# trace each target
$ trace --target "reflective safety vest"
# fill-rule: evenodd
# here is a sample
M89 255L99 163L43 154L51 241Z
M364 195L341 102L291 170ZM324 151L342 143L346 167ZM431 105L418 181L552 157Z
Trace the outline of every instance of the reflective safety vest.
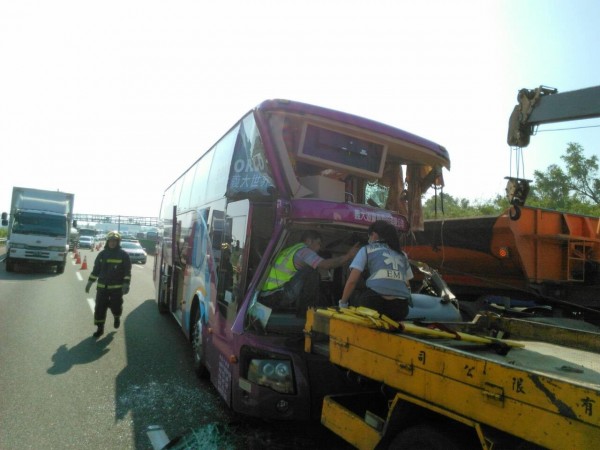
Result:
M272 291L280 288L293 277L297 270L293 261L294 256L298 250L306 247L306 244L302 243L298 243L281 251L277 257L268 275L266 283L263 287L263 291Z

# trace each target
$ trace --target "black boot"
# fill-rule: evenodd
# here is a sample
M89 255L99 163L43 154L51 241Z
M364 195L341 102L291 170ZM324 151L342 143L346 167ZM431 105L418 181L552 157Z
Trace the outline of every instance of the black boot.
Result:
M120 317L114 317L114 328L117 329L120 327Z
M104 331L104 327L100 325L98 325L97 330L93 335L93 337L97 338L103 335Z

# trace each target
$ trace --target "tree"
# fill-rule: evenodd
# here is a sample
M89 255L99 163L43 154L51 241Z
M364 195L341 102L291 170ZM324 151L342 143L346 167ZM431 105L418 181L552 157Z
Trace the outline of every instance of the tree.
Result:
M597 155L587 158L583 154L584 150L581 145L574 143L569 143L565 155L560 156L566 166L566 170L555 164L550 165L545 171L534 171L534 180L529 197L526 203L529 206L594 216L600 216L600 178L598 178L599 164ZM423 208L425 219L440 218L450 218L494 215L498 215L510 207L506 197L498 194L496 198L480 202L475 202L462 198L455 198L448 194L443 193L425 200Z
M440 218L452 218L481 216L498 215L503 211L509 207L508 199L499 195L495 199L482 202L473 202L464 198L456 198L444 193L440 193L437 198L433 197L426 200L423 207L425 219Z
M589 158L585 158L582 145L574 143L569 143L565 155L560 156L566 165L566 170L555 164L549 166L545 172L534 170L534 182L528 203L530 206L534 206L575 213L591 215L600 215L600 178L598 178L598 158L595 154Z

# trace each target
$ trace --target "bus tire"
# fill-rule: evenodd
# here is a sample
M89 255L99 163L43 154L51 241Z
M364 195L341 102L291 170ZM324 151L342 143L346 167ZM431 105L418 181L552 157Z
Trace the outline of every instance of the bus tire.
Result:
M160 282L160 286L157 300L157 304L158 310L160 314L167 314L169 311L169 307L167 297L167 288L166 283L163 282L163 275L162 270L159 278Z
M428 450L460 450L464 448L452 439L448 434L441 432L435 427L427 425L417 425L402 431L393 439L388 448L390 450L407 450L411 449Z
M193 365L195 373L198 377L203 379L208 378L209 373L205 364L205 349L203 348L202 335L202 322L200 319L200 307L195 307L191 327L191 335L193 355Z

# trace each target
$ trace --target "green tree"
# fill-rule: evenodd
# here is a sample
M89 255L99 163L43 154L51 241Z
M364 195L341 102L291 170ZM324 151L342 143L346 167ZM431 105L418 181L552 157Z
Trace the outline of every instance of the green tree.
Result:
M589 158L584 157L584 148L576 143L569 143L565 155L560 156L565 165L565 170L556 164L552 164L544 171L534 171L534 180L526 205L536 207L592 216L600 216L600 185L598 156L594 155ZM510 207L505 195L498 195L493 199L477 202L462 198L456 198L443 192L436 197L431 197L424 202L424 215L426 219L439 218L450 218L494 215L498 215Z
M590 215L600 215L600 178L598 178L598 158L595 154L589 158L584 157L584 148L576 143L569 143L565 154L560 157L567 167L564 169L555 164L550 165L545 172L534 170L534 183L527 205L574 213Z
M476 202L463 198L457 198L445 193L440 193L437 197L432 197L426 200L423 207L424 211L424 216L426 219L439 218L451 218L480 216L497 215L509 207L508 200L499 195L494 199L481 202Z

